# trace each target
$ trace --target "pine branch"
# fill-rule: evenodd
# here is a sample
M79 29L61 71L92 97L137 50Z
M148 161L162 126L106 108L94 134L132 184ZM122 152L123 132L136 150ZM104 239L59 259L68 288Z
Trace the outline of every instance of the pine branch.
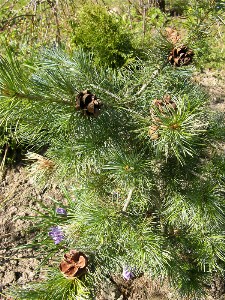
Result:
M71 101L54 99L48 99L47 97L45 98L42 97L37 95L32 95L28 94L18 93L16 92L12 98L15 97L21 99L25 99L33 101L43 102L46 101L50 101L52 103L56 103L69 106L74 106L74 103Z
M126 212L128 206L131 200L133 191L134 191L134 188L131 188L128 193L128 195L122 210L124 212Z
M90 86L98 90L99 90L108 95L119 101L120 101L120 98L116 95L111 92L104 89L99 86L97 86L94 84L90 84Z
M152 80L157 77L160 71L158 68L157 70L155 70L152 74L152 75L148 81L142 85L141 89L134 95L136 96L140 96L143 91L148 87L148 85L152 83Z

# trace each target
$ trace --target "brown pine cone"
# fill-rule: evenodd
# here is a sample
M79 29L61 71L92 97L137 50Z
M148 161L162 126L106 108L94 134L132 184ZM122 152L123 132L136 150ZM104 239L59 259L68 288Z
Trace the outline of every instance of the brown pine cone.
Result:
M101 101L98 99L97 99L96 95L92 94L91 91L87 90L83 90L85 91L81 91L76 97L76 109L78 110L82 110L83 114L86 116L90 116L99 117L97 116L101 113L100 112L102 105Z
M153 104L158 108L160 112L163 112L165 105L163 101L161 100L155 99L154 101L153 99Z
M67 277L78 277L86 273L87 269L86 269L88 262L88 260L85 254L79 251L74 250L70 250L70 252L65 254L63 259L59 267L62 273Z
M158 99L153 100L153 104L157 107L162 114L166 113L168 110L168 108L171 108L175 110L177 109L176 103L172 100L171 101L171 96L167 94L165 95L164 96L162 100L158 100Z
M149 129L148 133L151 139L154 140L158 139L160 136L158 130L162 124L162 120L160 117L160 115L164 117L170 117L173 111L177 110L177 108L176 103L172 100L170 95L166 94L163 98L162 100L157 99L153 100L154 107L155 106L158 110L159 112L157 113L155 108L154 110L153 106L150 110L150 113L153 124L149 127Z
M177 30L170 27L166 27L165 29L167 38L171 43L175 45L181 38L181 36L179 34Z
M176 103L172 100L171 101L171 96L167 94L165 96L164 94L163 100L167 107L171 108L175 110L177 109Z
M194 54L193 50L189 49L188 48L188 47L184 45L180 45L182 46L175 47L170 53L168 57L169 62L173 65L177 67L178 67L190 64L192 61Z

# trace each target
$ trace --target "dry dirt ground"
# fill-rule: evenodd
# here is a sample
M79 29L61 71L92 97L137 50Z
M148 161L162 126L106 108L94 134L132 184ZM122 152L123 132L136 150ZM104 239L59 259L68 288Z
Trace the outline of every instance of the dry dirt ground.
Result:
M60 199L61 193L57 187L51 188L48 192L35 188L32 182L29 178L26 169L21 165L7 170L6 171L0 185L0 291L16 282L22 284L32 281L40 275L36 273L39 261L36 257L36 253L31 249L27 249L19 248L20 246L28 244L32 241L32 234L27 233L31 224L30 220L17 219L21 217L34 215L34 209L39 209L38 201L42 201L47 204L49 203L49 196Z
M202 85L208 92L211 98L211 102L210 106L213 110L223 112L225 112L225 69L221 70L213 71L209 69L205 69L203 73L197 74L194 78L194 80Z
M33 215L33 208L38 209L38 204L37 200L40 200L47 204L49 203L49 197L55 198L63 201L63 196L57 185L47 189L37 189L28 174L25 167L21 165L11 169L7 169L0 182L0 299L8 299L1 294L4 289L16 283L23 284L42 276L35 271L39 263L35 253L32 249L24 249L17 247L29 243L32 239L32 235L26 233L31 223L27 220L21 220L16 217L23 216ZM159 300L178 299L174 294L166 285L162 286L144 277L135 279L131 282L126 282L120 277L115 277L113 283L106 284L99 293L97 300ZM195 76L194 80L201 83L209 92L211 96L211 108L216 111L225 112L225 86L223 76L225 72L213 72L207 69L205 72ZM206 300L225 300L225 280L217 278L212 283L209 288L210 294Z

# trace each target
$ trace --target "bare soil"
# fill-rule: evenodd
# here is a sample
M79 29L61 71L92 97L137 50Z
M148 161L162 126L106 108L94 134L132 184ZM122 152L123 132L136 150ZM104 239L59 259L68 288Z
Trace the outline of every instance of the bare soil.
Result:
M35 251L29 248L23 248L22 246L30 244L35 233L30 233L29 228L31 225L31 220L18 219L20 217L30 216L35 214L34 209L39 210L38 200L48 205L50 196L56 199L62 198L62 195L57 187L51 187L48 191L45 189L40 190L32 183L24 166L20 165L12 169L7 169L0 184L0 293L6 288L14 283L23 284L42 277L42 275L36 272L36 270L40 262Z
M202 85L208 92L211 98L210 107L212 110L221 112L225 113L225 70L213 70L207 69L203 72L195 75L194 77L194 81Z
M0 183L0 294L8 287L16 283L22 285L38 278L42 278L42 274L37 273L36 270L39 264L39 261L34 250L20 247L25 244L29 244L32 240L32 234L27 234L28 230L31 225L31 221L18 219L18 217L28 216L34 214L34 210L39 208L38 200L48 204L49 202L49 197L55 198L63 201L63 196L60 190L57 186L52 186L42 189L36 187L30 178L25 166L20 165L11 169L7 169L4 174ZM144 277L138 278L128 282L121 278L115 276L112 281L102 287L98 295L97 300L155 300L178 299L174 292L166 284L162 285L149 279ZM216 111L225 112L225 82L223 78L225 71L218 72L205 69L204 73L198 74L194 77L195 81L201 83L209 92L211 96L211 102L210 107ZM210 300L225 300L225 279L215 278L209 289L209 296L205 299ZM2 295L0 299L8 299Z

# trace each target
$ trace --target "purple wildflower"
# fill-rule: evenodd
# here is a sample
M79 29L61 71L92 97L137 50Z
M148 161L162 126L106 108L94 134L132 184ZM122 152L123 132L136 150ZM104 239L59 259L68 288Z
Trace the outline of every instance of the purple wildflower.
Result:
M63 208L57 208L56 211L56 213L62 215L67 216L67 211Z
M49 231L49 236L53 239L55 244L59 244L64 238L64 235L62 231L59 226L53 226L55 227L51 227L51 231Z
M123 267L123 272L122 274L124 279L127 280L133 279L135 277L134 273L133 273L131 268L129 267L125 267L127 266Z

